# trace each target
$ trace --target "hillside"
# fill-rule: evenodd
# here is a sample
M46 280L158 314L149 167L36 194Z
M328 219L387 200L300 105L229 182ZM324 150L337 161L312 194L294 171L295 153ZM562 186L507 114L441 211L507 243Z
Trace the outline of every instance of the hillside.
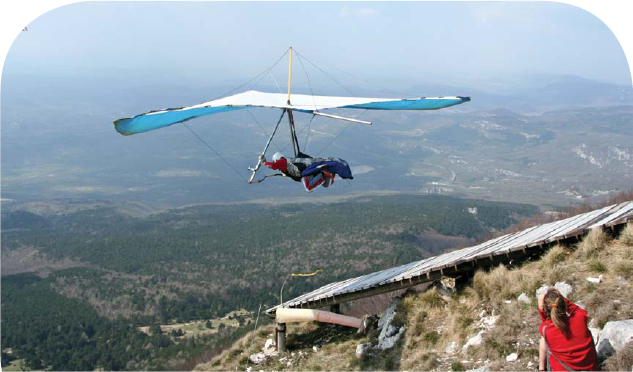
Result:
M86 203L29 203L2 209L2 348L11 348L18 358L27 359L32 366L53 365L60 369L94 368L173 369L207 350L217 349L253 318L260 304L266 308L278 302L279 289L290 273L323 270L319 276L289 282L284 289L284 296L292 296L349 276L360 275L433 255L450 247L469 244L495 231L504 229L537 212L537 207L523 204L499 203L439 196L401 195L349 198L327 203L252 203L190 206L151 214L141 204L93 201ZM231 312L243 308L245 313L224 332L198 332L194 339L170 334L172 329L192 327L184 323L195 322L204 328L207 320L214 324ZM84 347L93 346L99 352L66 357L55 353L56 344L47 340L74 345L75 341L60 334L57 325L71 329L68 334L82 334L87 329ZM138 329L158 324L169 331L161 338L156 334L147 335ZM86 318L78 326L69 308L82 308ZM47 307L48 302L55 305L56 312L30 311ZM46 325L37 330L25 328L25 323ZM102 340L110 340L109 346L113 353L108 353ZM109 330L113 328L120 330L115 338Z
M541 320L536 310L535 291L543 285L564 282L572 287L567 298L587 309L591 327L603 328L607 321L633 319L633 225L629 224L617 237L611 237L601 230L593 230L581 243L571 246L555 246L539 259L507 267L499 266L487 272L478 271L471 280L453 292L441 285L409 291L391 304L396 307L390 324L403 332L392 348L378 349L378 331L370 331L367 335L357 334L354 329L329 325L309 324L303 325L289 324L287 344L290 353L270 357L258 365L249 362L248 356L261 350L265 342L274 332L272 325L261 327L256 331L251 349L251 335L246 336L218 357L197 366L196 370L272 369L277 370L463 370L481 368L478 370L535 370L538 366L538 326ZM605 361L602 367L607 370L630 370L633 364L633 343ZM600 274L603 280L599 283L590 282L586 278L598 278ZM528 302L517 300L522 293L527 294ZM359 358L356 350L364 348Z

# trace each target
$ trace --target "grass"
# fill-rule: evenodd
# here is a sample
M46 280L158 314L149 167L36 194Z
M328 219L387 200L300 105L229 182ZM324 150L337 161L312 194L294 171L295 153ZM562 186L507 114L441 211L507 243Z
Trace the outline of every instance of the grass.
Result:
M424 341L433 346L438 342L440 336L438 332L434 331L428 331L430 332L426 332L423 337Z
M508 270L504 265L500 265L489 272L481 271L477 271L473 279L472 288L477 300L486 302L489 301L494 304L498 305L506 300L512 300L522 293L532 294L540 286L542 277L534 270ZM551 271L557 271L554 267Z
M2 367L2 370L7 371L22 371L27 370L26 366L24 364L24 359L15 359L10 362L8 366Z
M613 371L628 371L632 368L633 364L633 342L629 342L618 352L607 359L604 363L604 370Z
M633 230L629 224L616 239L610 240L602 230L593 230L576 246L555 246L539 259L510 268L501 265L487 271L481 270L475 273L471 285L450 296L441 296L433 286L422 292L409 291L398 306L395 323L406 325L406 331L394 348L384 351L373 351L360 360L355 357L356 345L374 340L379 332L370 332L368 336L359 336L340 327L330 328L316 324L288 325L288 344L294 352L302 350L310 355L290 367L276 361L260 366L252 366L254 370L264 369L297 370L463 370L477 366L475 360L487 360L491 370L528 370L537 365L540 318L536 310L535 290L544 284L552 285L557 281L564 281L574 287L569 300L585 305L589 318L600 328L609 321L633 318L633 284L623 284L622 279L633 277L633 245L628 243ZM242 362L248 348L239 341L233 346L235 352L226 351L209 364L198 366L198 370L243 370L251 364ZM470 347L465 355L460 352L465 342L480 331L480 313L486 309L487 316L498 315L496 323L484 333L481 345ZM630 348L607 360L604 368L608 370L630 370L629 358L633 358L633 352ZM259 351L273 330L272 325L258 329L252 353ZM595 285L585 279L598 273L603 275L604 281ZM533 299L531 304L518 303L517 296L524 292ZM506 362L505 356L517 352L520 358L515 362ZM446 353L447 346L455 342L454 353ZM312 352L311 347L317 343L321 349L316 353ZM467 358L470 363L461 362Z
M629 246L633 246L633 222L629 222L620 234L618 241L621 244Z
M557 244L548 251L541 259L542 267L547 268L555 268L558 263L562 262L566 258L568 254L566 250L563 246Z
M607 272L607 268L605 264L601 261L597 260L592 260L587 263L589 269L593 272L601 273L605 273Z
M602 228L598 227L591 230L578 246L578 250L580 254L580 256L586 259L596 257L604 248L607 244L609 240L607 235Z
M627 261L620 261L615 263L614 265L613 272L617 275L621 276L626 279L630 279L633 275L633 261L629 260Z

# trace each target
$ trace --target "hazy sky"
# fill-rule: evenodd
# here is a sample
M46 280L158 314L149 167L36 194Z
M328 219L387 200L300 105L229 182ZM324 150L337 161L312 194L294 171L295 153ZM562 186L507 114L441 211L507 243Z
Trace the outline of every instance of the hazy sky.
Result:
M21 32L8 53L3 74L72 74L102 77L116 76L154 79L167 82L243 80L268 67L291 46L313 60L368 78L439 82L467 85L474 82L527 73L571 74L598 80L631 85L631 76L622 48L608 27L590 13L570 5L548 2L483 2L479 3L379 2L276 2L237 2L231 3L209 2L85 2L61 7L43 15L29 24L29 32Z

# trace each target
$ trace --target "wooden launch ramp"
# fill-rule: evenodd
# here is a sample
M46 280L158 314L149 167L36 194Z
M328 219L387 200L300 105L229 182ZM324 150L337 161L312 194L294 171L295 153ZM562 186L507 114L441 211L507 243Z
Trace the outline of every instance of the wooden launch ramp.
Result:
M633 201L609 206L561 220L532 227L515 233L507 234L474 246L457 250L397 267L329 284L288 301L279 306L290 308L319 308L402 289L438 279L445 276L454 277L481 268L541 254L554 244L578 240L592 229L598 227L616 229L633 220ZM274 316L277 306L266 311L269 315Z

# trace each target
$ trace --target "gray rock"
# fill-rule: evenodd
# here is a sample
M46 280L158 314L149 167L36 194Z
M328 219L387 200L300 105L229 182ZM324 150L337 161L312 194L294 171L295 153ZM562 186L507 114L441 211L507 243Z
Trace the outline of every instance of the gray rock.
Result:
M506 361L511 362L516 361L518 358L518 354L516 353L512 353L505 357Z
M623 348L626 343L633 341L633 319L618 321L613 321L606 323L599 335L599 341L596 347L599 357L606 357Z
M518 302L523 303L529 304L531 303L531 299L528 297L526 293L522 293L517 297Z
M490 371L490 367L488 365L484 365L484 366L476 368L477 369L470 369L465 372L488 372Z
M366 335L370 329L376 328L379 318L377 315L364 316L361 322L361 328L360 326L357 332L357 333Z
M253 354L249 356L249 360L253 363L255 364L259 364L263 362L266 358L266 355L263 353L265 352L258 352L260 353Z
M396 298L386 309L378 322L378 327L381 331L378 337L378 343L377 347L384 350L392 347L398 340L405 329L405 327L397 327L391 323L395 317L397 312L396 309L397 305L401 302L402 298Z
M486 331L482 330L476 335L472 337L466 342L462 348L462 353L466 353L468 348L471 346L477 346L481 344L483 340L482 337L485 332Z
M397 305L401 302L401 298L395 298L389 305L385 310L380 318L378 322L378 327L379 329L383 329L385 325L390 323L392 321L396 314L396 309Z
M357 345L356 350L356 354L355 352L356 357L360 359L367 355L367 353L371 348L371 344L369 343L363 343L365 344L361 344Z
M452 354L456 352L458 347L457 342L453 341L447 345L445 349L445 352L448 354Z
M565 282L557 282L554 286L564 297L568 297L569 294L572 293L573 289L571 285L570 285ZM545 293L549 287L549 286L545 284L536 290L535 297L538 299L542 293Z
M600 339L596 347L596 351L599 359L604 359L611 355L615 353L615 350L611 344L609 339Z
M274 340L270 339L267 339L264 346L262 350L265 355L269 356L274 354L275 352L275 344Z
M389 324L389 327L383 328L383 330L379 336L378 343L377 347L383 350L389 349L389 348L393 347L398 340L405 331L405 327L397 328ZM386 334L389 333L389 335Z

